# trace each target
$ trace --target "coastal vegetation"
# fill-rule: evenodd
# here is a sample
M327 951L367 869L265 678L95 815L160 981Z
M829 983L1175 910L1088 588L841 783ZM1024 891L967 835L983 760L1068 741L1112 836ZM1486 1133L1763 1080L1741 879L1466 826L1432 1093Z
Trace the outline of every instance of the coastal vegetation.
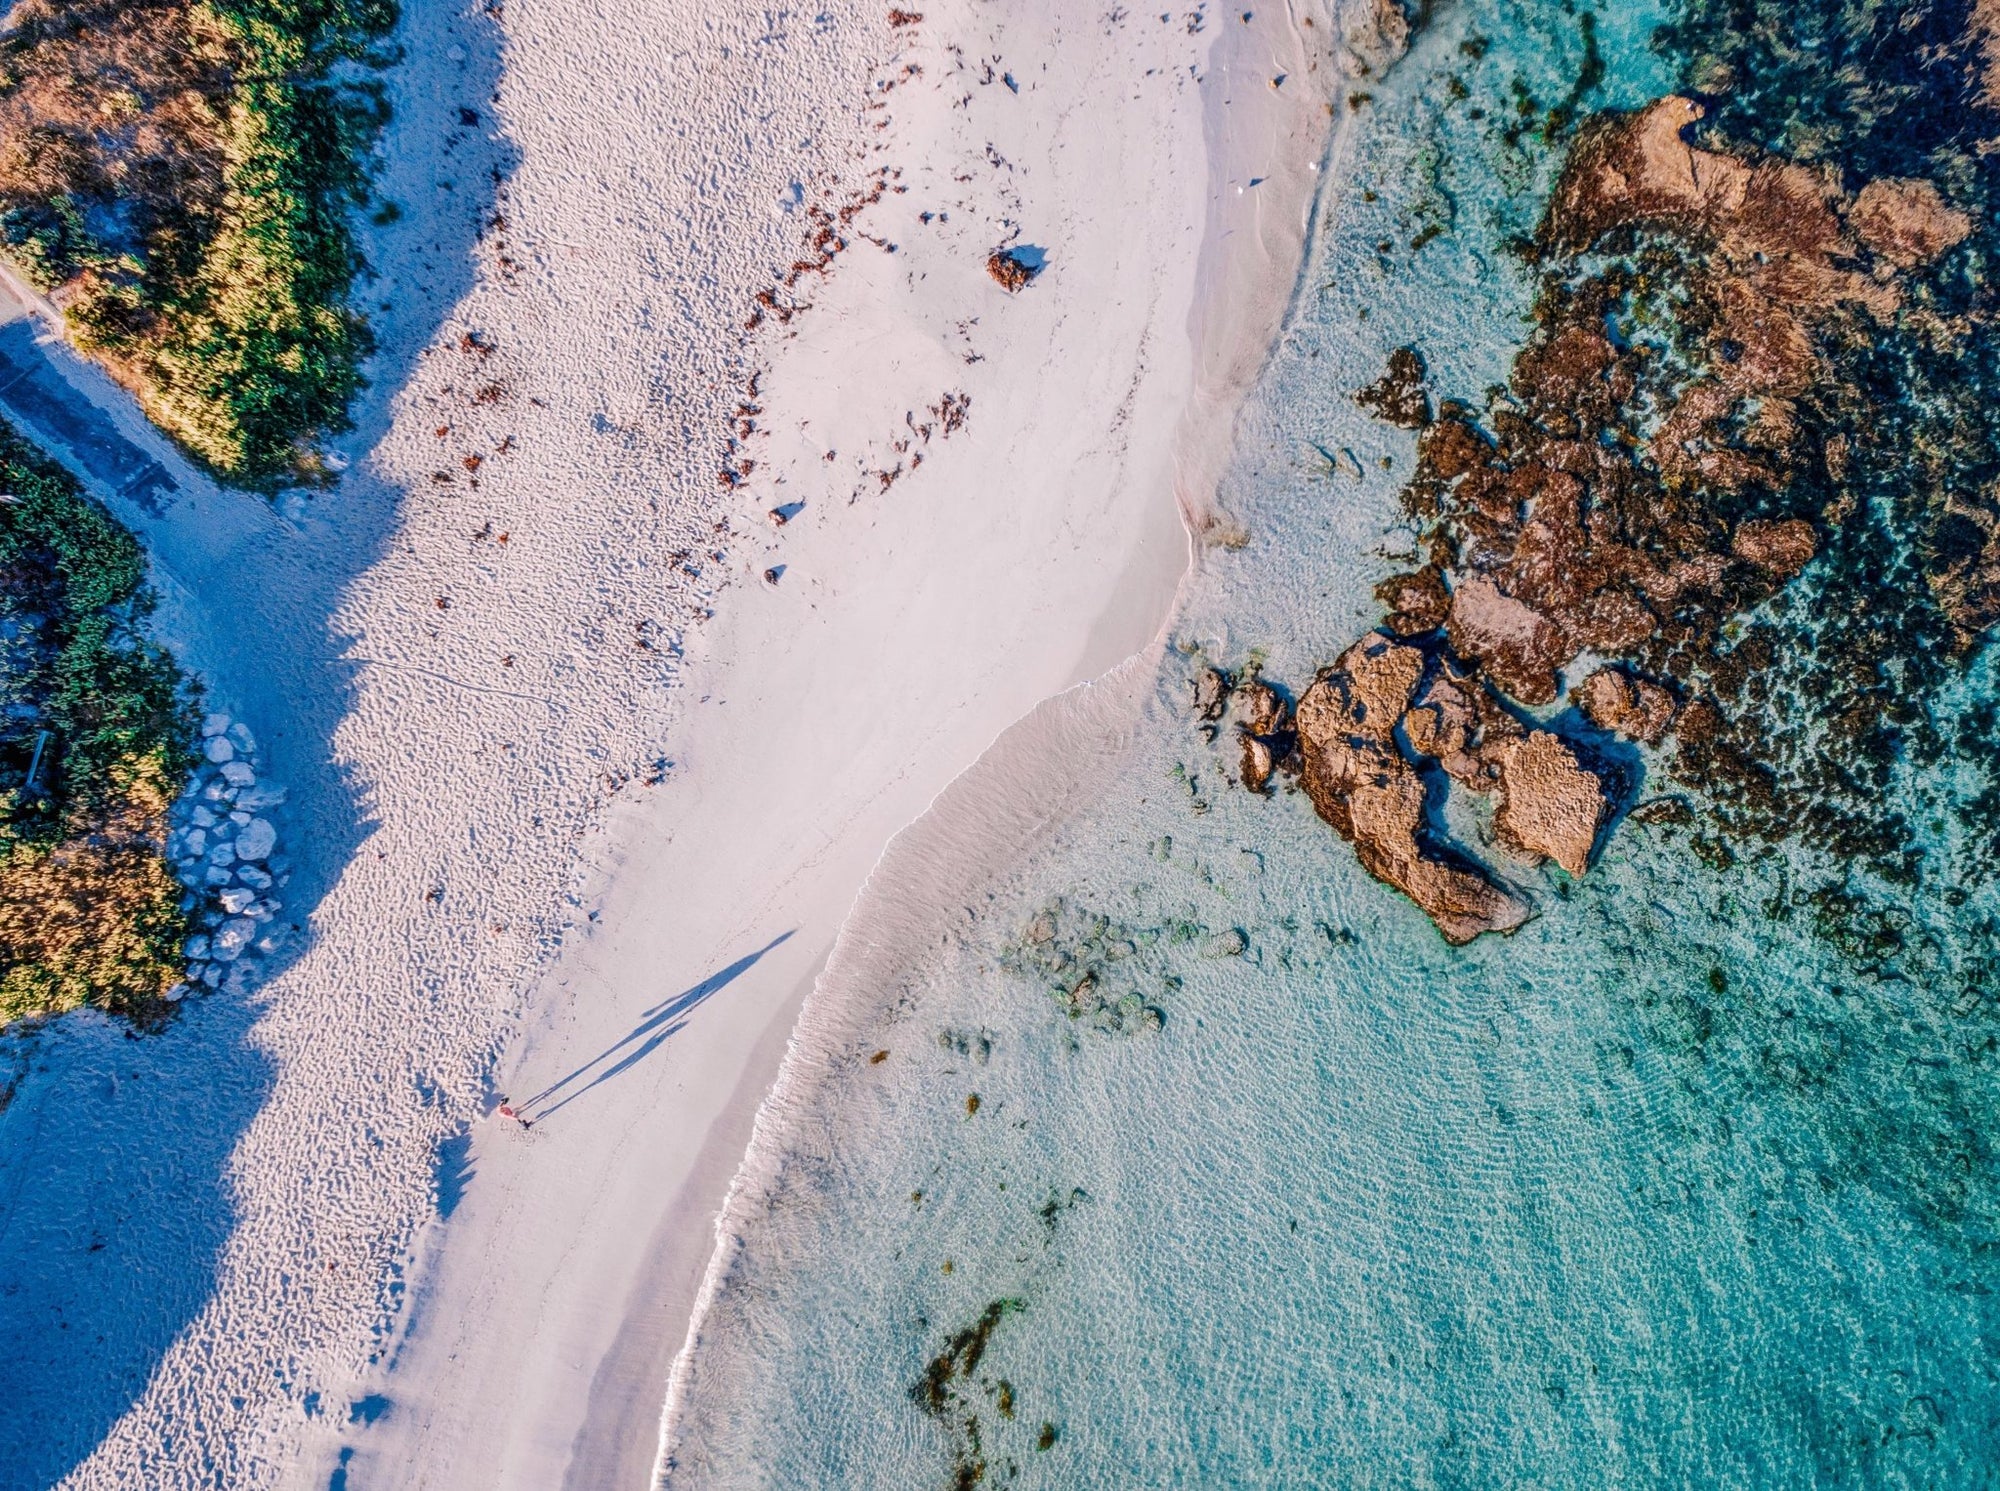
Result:
M164 858L168 811L192 766L193 700L171 657L139 631L148 607L138 542L84 494L70 476L0 422L0 1022L92 1004L139 1020L158 1015L181 970L180 945L189 928L183 888Z
M369 334L346 300L359 264L346 213L366 197L361 158L387 115L379 85L344 74L395 21L394 0L22 0L0 35L0 252L65 310L74 341L127 385L159 426L221 478L255 487L311 478L320 470L312 442L345 426Z

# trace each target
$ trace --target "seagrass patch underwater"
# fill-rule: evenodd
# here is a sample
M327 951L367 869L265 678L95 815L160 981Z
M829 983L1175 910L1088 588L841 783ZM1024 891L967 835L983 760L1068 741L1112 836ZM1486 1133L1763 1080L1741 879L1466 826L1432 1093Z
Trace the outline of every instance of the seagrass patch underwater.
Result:
M2000 679L2000 477L1992 289L2000 15L1978 6L1671 4L1612 8L1482 0L1430 13L1392 72L1366 82L1335 142L1297 308L1245 417L1221 501L1242 543L1203 555L1138 739L1101 798L1054 832L893 989L791 1135L690 1363L675 1469L683 1485L1986 1486L2000 1461L1996 1286L2000 1024Z

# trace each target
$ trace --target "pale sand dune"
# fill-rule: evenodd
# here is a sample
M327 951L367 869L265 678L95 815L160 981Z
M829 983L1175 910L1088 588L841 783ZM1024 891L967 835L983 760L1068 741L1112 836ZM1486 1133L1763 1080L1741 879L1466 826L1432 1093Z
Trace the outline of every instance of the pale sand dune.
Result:
M407 216L371 242L384 353L343 492L294 522L196 482L162 517L127 512L155 547L167 625L294 787L295 910L310 910L309 939L249 1010L208 1000L162 1040L134 1048L89 1021L44 1036L0 1131L0 1266L28 1283L0 1305L20 1352L28 1483L104 1486L592 1487L643 1482L722 1199L803 998L881 849L1016 718L1152 641L1186 560L1178 506L1202 519L1235 411L1289 295L1336 82L1329 19L1305 6L1208 13L1205 29L1057 4L930 4L913 28L840 5L778 19L757 5L511 3L500 22L419 0L408 8L386 187ZM800 283L812 310L741 340L753 293L801 253L804 205L842 202L885 166L903 187L860 215L830 276ZM760 370L751 478L735 492L716 481L731 414ZM1015 235L1049 254L1047 271L1012 298L985 274L985 255ZM552 1086L529 1133L481 1114ZM112 1334L88 1361L51 1329L57 1315ZM965 427L947 438L924 411L951 391L971 399ZM798 517L773 532L764 510L803 500Z

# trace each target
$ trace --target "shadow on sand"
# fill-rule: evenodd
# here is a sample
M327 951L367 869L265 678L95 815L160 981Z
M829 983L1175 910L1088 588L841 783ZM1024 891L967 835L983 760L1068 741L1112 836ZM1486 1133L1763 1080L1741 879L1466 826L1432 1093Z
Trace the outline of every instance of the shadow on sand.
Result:
M42 1491L83 1462L145 1389L171 1344L206 1307L237 1217L230 1158L276 1081L273 1064L251 1039L258 1004L220 994L187 1006L163 1033L142 1036L90 1014L48 1028L0 1032L0 1381L0 1491ZM262 741L264 764L293 790L279 826L295 867L281 920L299 930L264 971L275 977L305 952L310 915L373 829L364 784L337 762L332 740L352 705L358 663L333 623L349 586L385 554L402 518L403 490L356 469L342 487L313 501L328 517L310 541L233 493L196 499L208 486L142 427L94 369L72 375L104 408L83 401L24 322L11 325L0 353L0 410L84 478L153 549L165 618L185 614L185 645L202 660L215 703L245 718ZM396 112L381 141L381 195L432 202L440 156L460 183L449 209L415 211L376 230L354 215L375 270L356 285L355 304L385 331L341 449L358 456L379 442L421 353L476 284L479 232L516 165L512 147L484 116L499 84L503 35L490 13L449 0L406 0L396 37L404 59L386 75ZM177 556L203 561L177 573Z
M243 1002L217 998L198 1006L162 1036L140 1037L95 1014L69 1018L60 1030L0 1036L0 1057L10 1075L31 1062L51 1068L31 1075L0 1121L0 1341L0 1402L6 1402L6 1433L0 1436L0 1488L39 1491L55 1483L91 1450L146 1385L161 1356L203 1305L235 1218L227 1167L238 1137L267 1097L276 1073L248 1037L257 1012Z
M644 1011L638 1024L615 1044L516 1106L523 1117L531 1122L544 1120L596 1087L615 1078L639 1064L687 1024L686 1016L717 992L753 967L760 959L794 935L789 929L761 948L733 962L678 995ZM564 1090L594 1070L590 1080L564 1094Z

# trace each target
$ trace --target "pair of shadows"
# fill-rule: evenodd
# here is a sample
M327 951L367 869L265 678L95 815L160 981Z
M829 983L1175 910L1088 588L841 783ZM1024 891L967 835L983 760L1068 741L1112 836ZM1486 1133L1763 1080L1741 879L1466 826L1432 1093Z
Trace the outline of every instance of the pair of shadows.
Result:
M522 1116L532 1122L544 1120L600 1085L635 1067L687 1024L685 1016L744 973L794 934L789 929L758 950L747 954L669 1000L645 1010L639 1023L620 1040L555 1082L516 1105ZM595 1070L590 1080L559 1097L572 1084Z

